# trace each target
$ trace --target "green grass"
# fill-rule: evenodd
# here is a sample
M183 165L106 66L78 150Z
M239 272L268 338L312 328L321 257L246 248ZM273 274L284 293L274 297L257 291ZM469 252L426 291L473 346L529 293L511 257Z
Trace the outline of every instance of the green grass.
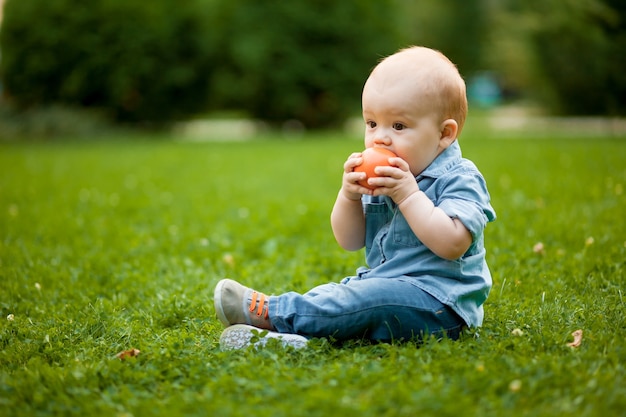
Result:
M249 415L294 416L391 416L616 415L626 410L626 281L624 276L626 252L626 141L605 139L505 140L469 138L462 142L464 153L478 164L487 179L499 220L487 227L486 246L495 284L487 302L484 326L461 342L429 341L419 347L414 344L374 345L359 341L337 345L318 339L302 352L271 345L260 351L219 352L220 325L214 317L211 291L218 280L226 275L268 292L299 291L352 274L363 261L363 252L345 253L333 241L328 218L340 182L341 166L347 154L362 147L358 140L330 135L302 141L263 140L237 143L187 143L165 140L117 140L109 142L0 143L0 415L212 416ZM579 349L566 346L574 330L583 329L585 337ZM121 362L114 355L132 347L142 350L140 356ZM543 253L532 250L541 241Z

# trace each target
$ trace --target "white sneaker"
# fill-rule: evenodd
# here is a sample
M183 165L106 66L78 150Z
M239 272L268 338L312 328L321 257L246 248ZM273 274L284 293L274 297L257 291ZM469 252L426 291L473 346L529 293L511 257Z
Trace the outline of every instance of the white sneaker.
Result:
M240 324L235 324L225 329L222 333L220 339L220 348L223 350L235 350L244 348L252 345L256 347L264 347L268 339L279 339L284 346L290 346L297 349L307 347L308 339L303 336L295 334L274 332L261 329L250 325Z
M236 324L247 324L263 329L274 330L269 317L269 297L264 294L244 286L233 280L229 279L222 279L216 286L214 293L214 304L217 317L225 327Z

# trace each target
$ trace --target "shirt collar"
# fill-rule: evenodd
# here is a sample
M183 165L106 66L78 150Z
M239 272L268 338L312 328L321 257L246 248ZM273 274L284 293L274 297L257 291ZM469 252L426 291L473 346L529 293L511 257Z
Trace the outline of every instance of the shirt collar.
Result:
M418 180L425 177L436 178L444 174L451 169L451 167L457 164L462 157L461 149L457 139L447 148L423 171L415 178Z

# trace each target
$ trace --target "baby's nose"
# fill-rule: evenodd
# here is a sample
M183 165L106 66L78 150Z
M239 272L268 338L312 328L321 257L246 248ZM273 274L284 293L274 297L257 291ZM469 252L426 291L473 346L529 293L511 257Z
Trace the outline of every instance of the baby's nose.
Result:
M391 139L389 135L384 132L380 132L375 138L374 140L374 144L383 145L388 145L391 143Z

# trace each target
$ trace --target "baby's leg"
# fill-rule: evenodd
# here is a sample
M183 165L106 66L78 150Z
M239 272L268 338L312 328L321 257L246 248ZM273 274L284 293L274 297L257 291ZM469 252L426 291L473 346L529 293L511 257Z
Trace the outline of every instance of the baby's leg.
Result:
M366 279L351 279L345 284L326 284L315 288L303 295L292 292L277 296L270 297L270 320L279 332L300 334L312 337L324 337L331 336L338 340L344 340L354 338L366 338L374 340L387 341L420 337L427 334L446 334L455 339L465 324L456 313L426 292L411 284L408 279L368 278Z

